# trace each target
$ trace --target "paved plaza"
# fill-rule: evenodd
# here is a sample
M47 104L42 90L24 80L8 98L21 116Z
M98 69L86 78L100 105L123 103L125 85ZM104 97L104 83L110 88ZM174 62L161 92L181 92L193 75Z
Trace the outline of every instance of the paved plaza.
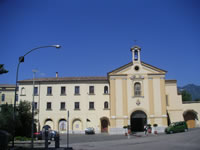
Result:
M130 136L130 138L126 137L128 136L118 135L101 135L103 134L97 135L71 135L70 138L70 147L73 147L73 149L78 150L134 150L132 149L139 150L147 150L145 149L152 150L160 149L165 150L199 150L200 148L200 128L190 130L187 132L172 134L166 134L152 135L146 136L142 133L138 133L135 135ZM61 138L61 147L66 147L67 145L63 143L66 143L66 135L62 135Z
M120 135L98 134L93 135L75 134L70 134L69 145L69 147L73 147L74 150L147 150L145 149L151 150L155 150L159 149L166 150L200 150L200 128L195 128L197 129L191 129L187 132L178 133L172 134L166 134L164 133L156 135L152 134L145 136L144 133L140 132L130 136ZM61 134L60 137L60 150L65 150L63 149L67 147L67 135L65 134ZM44 147L44 141L35 141L35 149L36 147L40 148ZM22 147L30 147L30 142L27 141L27 145L25 144L21 144ZM55 142L51 140L51 145L50 143L49 147L54 148L55 146Z

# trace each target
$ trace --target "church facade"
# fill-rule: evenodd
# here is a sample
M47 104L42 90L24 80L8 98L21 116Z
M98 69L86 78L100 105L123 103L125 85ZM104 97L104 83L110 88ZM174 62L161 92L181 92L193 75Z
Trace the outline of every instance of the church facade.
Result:
M33 90L34 92L35 109L38 113L35 117L38 121L37 126L39 131L45 125L49 125L53 130L57 130L61 132L66 132L67 126L67 113L69 110L69 128L71 133L84 133L85 128L90 127L95 128L96 133L107 132L111 134L121 134L125 132L123 127L129 125L133 132L138 132L143 131L145 124L158 124L157 131L162 132L172 122L181 121L185 120L190 128L196 127L200 126L200 122L198 120L200 112L200 103L192 103L183 104L181 95L178 94L176 80L165 80L166 71L141 61L140 54L142 49L138 46L131 47L132 56L132 60L131 62L108 73L106 77L70 77L40 78L34 79L35 83L34 90L33 89L33 79L19 81L19 100L22 101L26 100L32 102L33 98Z

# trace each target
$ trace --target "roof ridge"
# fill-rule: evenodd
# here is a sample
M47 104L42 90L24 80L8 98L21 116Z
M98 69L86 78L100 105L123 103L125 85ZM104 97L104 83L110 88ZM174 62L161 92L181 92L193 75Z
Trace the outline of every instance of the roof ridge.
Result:
M54 81L76 81L74 80L81 81L93 81L97 80L99 81L103 80L104 81L108 79L107 76L84 76L80 77L53 77L39 78L35 78L35 81L51 81L49 82ZM33 79L27 79L18 81L19 82L24 82L33 81Z

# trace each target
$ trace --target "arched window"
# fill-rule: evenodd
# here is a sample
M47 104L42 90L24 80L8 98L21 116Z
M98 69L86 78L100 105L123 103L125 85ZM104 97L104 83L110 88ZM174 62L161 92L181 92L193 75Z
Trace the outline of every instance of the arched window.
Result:
M141 96L141 84L138 82L137 81L134 85L134 96Z
M138 52L139 51L135 50L134 55L134 60L138 61L136 60L138 60Z
M65 119L61 119L59 122L59 131L66 131L67 127L67 121Z
M104 109L108 109L109 108L107 100L105 103L104 101Z
M24 87L22 87L21 90L21 95L26 95L26 92Z
M104 94L108 94L108 86L104 86Z

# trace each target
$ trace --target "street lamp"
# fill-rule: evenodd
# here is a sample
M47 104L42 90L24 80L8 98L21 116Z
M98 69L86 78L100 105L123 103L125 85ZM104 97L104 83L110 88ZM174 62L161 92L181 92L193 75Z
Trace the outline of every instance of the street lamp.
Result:
M35 75L37 71L38 70L32 70L33 74L33 93L32 106L32 124L31 137L31 148L35 147L34 146L34 141L33 143L34 135L34 116L35 104L34 100L35 92Z
M16 95L17 89L18 85L17 87L18 79L18 75L20 63L24 62L24 57L30 53L34 51L42 48L46 48L50 47L59 48L62 46L58 45L50 45L48 46L42 46L34 48L29 51L22 56L19 57L19 61L17 66L16 77L16 84L15 88L14 101L13 116L13 122L14 120L13 127L13 134L12 143L12 147L14 147L14 143L15 131L15 126L16 112L16 101L17 97Z

